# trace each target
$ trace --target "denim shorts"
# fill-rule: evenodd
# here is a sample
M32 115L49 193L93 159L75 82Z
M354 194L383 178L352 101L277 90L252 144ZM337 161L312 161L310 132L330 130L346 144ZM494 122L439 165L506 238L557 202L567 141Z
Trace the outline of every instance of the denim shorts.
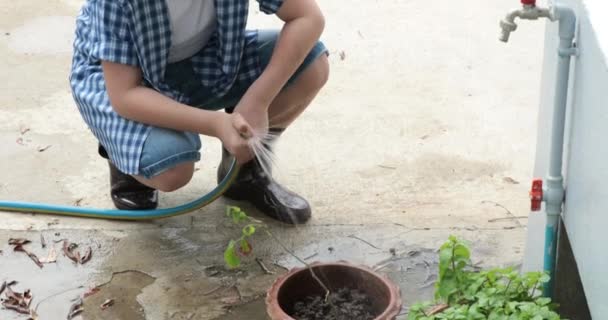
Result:
M140 160L140 174L147 178L152 178L184 162L195 162L200 160L201 139L197 133L183 132L157 127L153 127L145 141ZM200 81L196 78L189 60L184 60L167 66L165 79L169 85L177 88L191 98L191 105L208 110L217 110L233 108L250 87L251 83L236 83L226 95L220 98L208 99L211 95L200 85ZM258 31L258 39L257 43L260 66L263 70L268 64L272 55L279 33L278 31ZM323 54L328 51L322 42L318 42L309 53L302 64L287 82L286 87L293 83L304 70Z

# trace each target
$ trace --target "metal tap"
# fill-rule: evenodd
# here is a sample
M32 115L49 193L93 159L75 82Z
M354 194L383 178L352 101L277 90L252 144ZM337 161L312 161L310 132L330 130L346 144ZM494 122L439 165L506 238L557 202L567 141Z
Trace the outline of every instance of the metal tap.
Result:
M517 29L517 25L514 20L517 18L528 20L536 20L539 18L547 18L552 21L556 20L554 12L552 8L542 8L536 6L536 0L521 0L522 8L513 10L508 13L504 19L500 21L501 33L499 40L503 42L508 42L510 33Z

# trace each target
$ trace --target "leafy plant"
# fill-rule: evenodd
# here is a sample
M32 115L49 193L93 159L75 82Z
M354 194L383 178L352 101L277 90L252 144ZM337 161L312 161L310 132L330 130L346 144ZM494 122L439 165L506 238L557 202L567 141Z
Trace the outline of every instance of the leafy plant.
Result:
M236 225L247 221L247 224L242 228L240 237L238 239L230 241L224 253L224 259L227 265L231 268L238 268L241 264L241 258L249 255L253 252L253 248L249 239L255 234L258 227L265 227L265 225L260 221L254 219L246 215L240 208L232 206L228 206L226 210L226 215L231 218Z
M246 213L239 208L234 206L228 206L226 210L226 215L236 224L243 224L239 238L231 240L225 250L224 255L225 262L229 268L237 268L241 266L242 258L250 255L253 250L250 240L258 230L262 231L268 236L272 238L285 251L307 267L313 278L326 292L325 299L329 296L330 291L326 285L318 278L311 266L298 256L291 250L284 245L275 235L271 233L267 225L261 221L248 216Z
M469 320L483 319L494 320L504 319L511 320L561 320L560 316L554 311L556 306L551 303L551 299L540 296L540 290L543 284L549 281L549 275L538 272L532 272L521 275L512 268L493 269L476 272L471 269L470 250L467 244L453 236L441 246L439 253L439 276L435 288L435 302L418 303L411 307L408 320L454 320L458 319Z

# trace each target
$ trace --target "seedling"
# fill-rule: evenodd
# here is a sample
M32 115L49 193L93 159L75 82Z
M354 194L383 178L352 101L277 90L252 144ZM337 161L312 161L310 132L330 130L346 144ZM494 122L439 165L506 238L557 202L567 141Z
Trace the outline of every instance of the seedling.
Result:
M233 206L228 206L226 210L227 217L231 219L234 224L243 225L239 238L230 240L224 254L224 258L226 265L230 268L237 268L241 266L242 258L252 255L253 247L250 240L256 232L261 231L266 235L273 239L285 251L307 267L315 281L325 290L325 299L329 296L330 291L326 285L320 280L309 264L299 257L291 250L284 245L269 229L267 225L263 222L248 216L244 211L237 207Z

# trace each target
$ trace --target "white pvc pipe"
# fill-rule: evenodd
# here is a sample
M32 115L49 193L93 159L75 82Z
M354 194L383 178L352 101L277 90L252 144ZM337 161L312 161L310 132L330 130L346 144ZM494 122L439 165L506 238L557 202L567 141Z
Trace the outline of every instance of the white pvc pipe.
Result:
M545 288L545 295L550 296L552 293L555 270L557 233L557 226L562 210L565 191L562 171L565 121L567 104L571 62L571 56L577 53L573 43L576 27L576 16L573 10L567 7L557 5L552 8L552 13L555 19L559 21L559 38L557 74L556 78L550 153L549 173L546 179L546 187L543 198L546 206L547 221L545 233L545 247L544 270L550 273L551 280Z

